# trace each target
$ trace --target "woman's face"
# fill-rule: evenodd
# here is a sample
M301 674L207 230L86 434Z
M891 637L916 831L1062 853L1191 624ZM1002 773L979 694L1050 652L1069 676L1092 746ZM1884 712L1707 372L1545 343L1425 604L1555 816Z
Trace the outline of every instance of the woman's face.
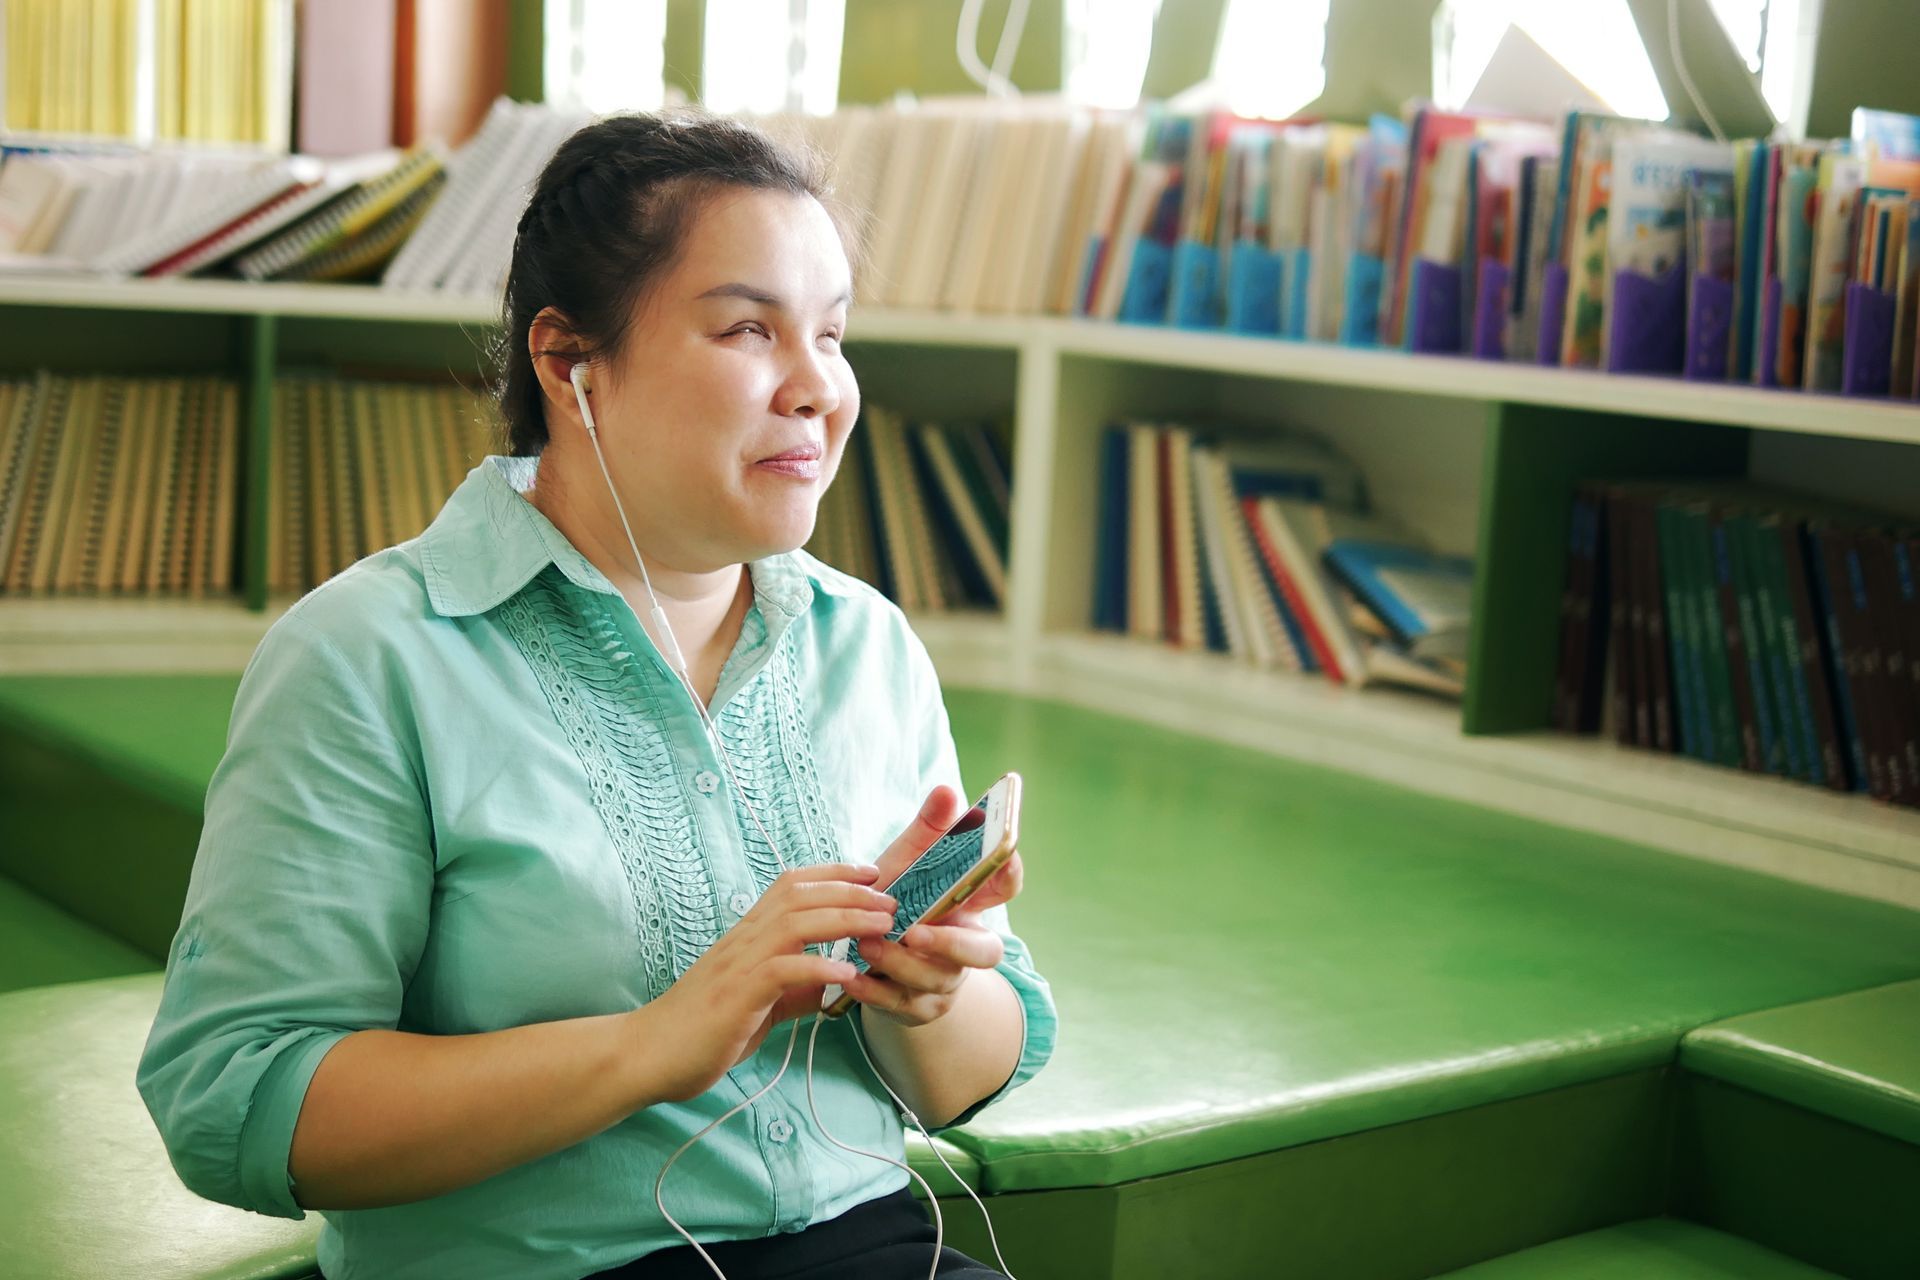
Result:
M692 213L678 260L644 299L609 377L594 381L594 411L612 471L622 486L637 533L684 572L709 571L799 547L812 535L819 498L834 476L859 408L858 387L841 349L851 289L849 264L835 225L816 199L782 193L730 190L710 196Z

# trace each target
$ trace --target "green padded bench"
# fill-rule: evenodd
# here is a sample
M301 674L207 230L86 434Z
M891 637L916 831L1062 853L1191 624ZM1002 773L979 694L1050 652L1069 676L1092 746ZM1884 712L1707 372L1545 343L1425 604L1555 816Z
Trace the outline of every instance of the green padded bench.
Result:
M155 969L155 960L117 938L50 903L10 879L0 875L0 992Z
M0 994L0 1150L9 1154L0 1167L0 1275L45 1280L261 1280L318 1276L315 1247L322 1219L314 1213L297 1222L254 1214L201 1199L180 1184L134 1084L136 1066L159 1000L162 974L153 972ZM917 1137L909 1144L910 1163L944 1195L965 1196ZM977 1188L978 1168L964 1151L940 1141L941 1150L959 1174Z
M1672 1218L1653 1218L1586 1233L1449 1273L1448 1280L1817 1280L1834 1275L1741 1238Z
M1687 1070L1679 1154L1688 1216L1852 1276L1881 1280L1920 1278L1920 982L1908 981L1744 1015L1695 1030L1683 1040L1680 1061Z
M1920 977L1920 915L1475 808L1043 701L952 689L947 700L971 786L1016 767L1028 778L1023 844L1030 875L1013 917L1054 986L1064 1025L1052 1066L1001 1105L947 1135L990 1200L1009 1264L1025 1280L1077 1277L1254 1276L1425 1277L1672 1212L1679 1042L1688 1031L1738 1015ZM148 885L185 884L204 781L218 757L235 680L215 677L0 681L0 759L43 758L34 841L64 841L92 869L15 878L82 915L102 881L138 862ZM98 813L63 819L45 797L99 795L103 786L170 814L145 845L100 847ZM128 904L122 896L89 921L164 955L180 902ZM943 1197L955 1244L991 1256L971 1204ZM163 709L136 719L117 712L151 695Z
M135 1070L159 997L161 976L158 972L15 991L0 996L0 1149L8 1154L0 1169L0 1273L43 1280L104 1280L116 1276L148 1280L266 1280L317 1275L313 1248L321 1221L311 1215L302 1223L270 1218L204 1200L180 1185L135 1086Z

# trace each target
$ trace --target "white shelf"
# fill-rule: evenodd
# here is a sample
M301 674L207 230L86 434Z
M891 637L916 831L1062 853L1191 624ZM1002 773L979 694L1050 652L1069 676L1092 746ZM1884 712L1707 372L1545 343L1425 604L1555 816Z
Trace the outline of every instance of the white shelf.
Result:
M1554 407L1920 445L1920 404L1594 372L1226 334L1045 316L996 316L858 308L850 329L849 342L1026 350L1046 359L1058 354L1329 386L1363 388L1446 398ZM367 284L258 284L240 281L111 279L0 273L0 304L33 305L488 325L498 319L498 300L489 297L395 292Z
M1458 705L1425 695L1383 688L1349 689L1322 679L1256 671L1215 654L1181 652L1116 636L1058 635L1047 637L1023 691L1369 777L1388 784L1841 891L1920 907L1920 813L1846 795L1589 738L1550 733L1471 737L1460 732Z
M1339 688L1324 681L1254 671L1219 658L1058 629L1081 618L1091 545L1063 516L1088 500L1087 427L1111 406L1088 393L1152 391L1160 369L1270 380L1291 410L1308 400L1355 438L1415 447L1377 425L1398 415L1391 402L1342 395L1346 389L1429 399L1409 409L1423 425L1474 417L1474 406L1505 403L1758 427L1783 448L1822 436L1920 445L1920 406L1435 357L1051 317L995 317L858 309L852 342L1008 352L1013 355L1016 474L1006 613L913 618L947 682L1063 700L1450 798L1920 908L1920 815L1803 786L1558 734L1465 737L1457 705L1416 694ZM259 615L234 600L0 600L0 672L239 671L286 599ZM496 318L492 299L395 294L372 286L0 276L0 304L487 325ZM1371 404L1375 419L1349 418L1349 402ZM1883 450L1860 462L1891 475ZM1458 429L1427 447L1457 449ZM1289 398L1289 387L1328 390Z
M407 293L365 285L304 283L261 283L212 279L156 280L83 276L37 276L9 273L0 275L0 304L245 315L264 314L433 323L490 324L499 320L498 299L432 293Z

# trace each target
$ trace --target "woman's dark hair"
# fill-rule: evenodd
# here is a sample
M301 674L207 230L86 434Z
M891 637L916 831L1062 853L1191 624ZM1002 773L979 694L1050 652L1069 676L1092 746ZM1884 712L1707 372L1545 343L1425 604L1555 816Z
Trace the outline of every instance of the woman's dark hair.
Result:
M570 330L569 345L552 353L578 359L616 357L641 298L675 260L693 215L711 196L725 189L762 190L814 197L832 214L851 259L857 250L848 215L834 204L818 154L782 144L749 124L696 111L614 115L583 127L566 140L544 167L518 223L504 298L502 330L495 347L496 391L508 454L537 456L549 440L542 394L527 341L532 322L547 306L558 310Z

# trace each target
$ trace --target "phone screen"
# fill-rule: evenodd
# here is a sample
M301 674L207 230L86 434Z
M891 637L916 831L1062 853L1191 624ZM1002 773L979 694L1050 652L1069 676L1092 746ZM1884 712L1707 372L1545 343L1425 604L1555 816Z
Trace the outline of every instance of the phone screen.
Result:
M988 799L984 796L960 817L957 822L889 885L875 886L894 897L898 904L893 927L886 936L895 942L982 858ZM855 947L846 958L864 973L868 966Z

